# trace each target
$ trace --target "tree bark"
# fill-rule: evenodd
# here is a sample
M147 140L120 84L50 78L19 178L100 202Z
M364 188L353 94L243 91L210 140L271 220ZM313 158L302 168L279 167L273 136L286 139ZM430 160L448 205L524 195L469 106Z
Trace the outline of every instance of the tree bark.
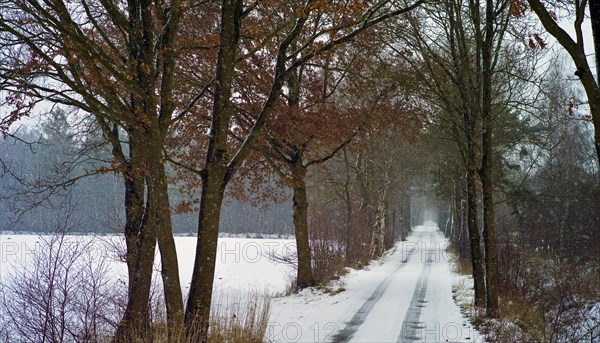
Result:
M206 155L205 165L202 175L202 189L200 207L195 261L187 304L185 312L185 324L189 342L206 342L208 335L210 311L212 298L220 216L222 203L227 182L233 171L228 169L227 143L230 123L233 110L231 102L232 89L239 38L239 21L242 11L242 0L233 1L223 0L221 8L220 40L215 77L215 87L213 95L213 105L208 147Z
M185 315L185 323L189 342L206 342L209 326L210 311L212 300L213 286L217 251L219 224L222 203L224 195L223 168L210 168L202 175L202 190L200 206L198 230L198 239L196 247L196 255Z
M404 199L403 220L403 228L401 232L401 241L405 241L408 235L412 229L412 216L411 199L412 197L410 189L406 191Z
M135 261L137 253L136 243L142 222L143 212L143 182L140 182L139 177L131 173L131 171L124 172L125 197L124 201L125 215L125 221L124 231L126 246L125 257L124 255L128 270L128 288L130 292L133 283L135 268Z
M384 167L383 178L383 183L379 191L375 216L375 220L374 229L372 235L370 258L373 259L380 257L383 253L386 247L385 242L386 244L387 224L388 196L389 189L392 182L390 178L391 166L387 163Z
M370 253L370 259L376 259L382 255L385 247L386 224L387 206L387 192L389 187L386 184L381 191L378 198L377 211L376 209L374 228L372 234L371 246Z
M150 292L152 280L154 257L156 246L156 227L148 223L149 216L146 202L140 223L138 228L130 227L128 247L128 254L133 254L127 258L134 258L133 268L129 272L133 274L129 289L129 293L127 306L114 338L114 342L151 342L150 331L149 310ZM141 147L138 143L136 135L131 135L131 140L137 143L132 147L131 162L131 166L137 175L142 175L142 181L144 176L145 165L142 158L143 154L136 151L137 147ZM132 220L129 225L137 225ZM133 241L135 245L130 247ZM140 149L142 152L146 149ZM138 183L137 187L141 187Z
M482 307L485 305L485 283L482 257L480 239L478 214L477 193L477 176L475 171L470 171L468 175L467 208L467 224L469 236L473 274L474 281L475 301L475 306Z
M600 2L595 0L589 0L589 6L591 25L592 30L593 34L595 55L596 71L596 80L600 71Z
M298 263L296 285L298 290L315 285L312 267L312 259L309 238L308 215L308 203L306 189L306 168L302 163L302 153L296 149L296 155L292 158L290 167L293 183L293 220L294 224Z
M491 128L488 128L483 137L483 152L482 169L480 175L482 181L483 197L483 235L485 250L484 262L485 262L486 307L488 316L493 317L497 317L498 305L497 282L497 259L495 229L494 214L494 205L493 156Z
M350 163L348 157L346 149L344 147L343 152L345 170L344 191L344 200L346 208L346 227L345 234L346 232L345 243L345 256L347 265L353 266L356 261L354 249L352 245L352 240L351 235L353 215L353 207L352 200L350 194Z
M149 155L148 196L148 206L149 220L156 228L156 236L160 252L161 264L161 273L167 315L168 331L171 342L176 335L181 333L183 328L183 297L180 282L179 269L176 248L172 232L172 228L169 197L168 192L168 183L165 171L165 167L161 158L162 152L163 141L161 137L153 137L151 146L152 150L145 152Z
M113 147L113 155L117 161L122 161L124 170L122 173L124 180L125 191L124 200L125 220L124 233L126 245L125 259L128 267L128 286L129 292L131 292L135 271L137 251L137 247L136 243L142 226L142 222L144 211L144 200L145 196L144 177L139 173L135 173L133 169L139 169L139 165L134 168L131 157L137 154L135 144L130 144L129 154L130 158L125 158L121 149L118 137L118 131L115 133L116 137L116 147Z
M492 54L494 46L494 23L496 19L493 0L486 0L485 36L481 46L482 79L482 165L480 173L483 197L483 227L484 251L486 298L486 311L488 316L496 317L498 313L497 276L497 265L494 210L494 168L493 129L492 86Z
M475 299L475 306L482 307L485 305L485 283L480 239L478 211L478 186L477 163L478 159L476 139L477 125L477 121L473 118L474 114L465 111L464 115L465 129L465 136L468 156L467 167L467 225L469 236L474 283Z
M124 259L127 265L128 273L128 292L130 293L132 288L136 265L137 247L136 243L142 226L142 222L144 211L145 187L143 175L137 171L141 170L141 166L138 162L134 165L139 159L137 156L137 144L133 143L133 138L129 136L129 147L128 156L126 156L122 148L118 125L114 124L112 128L103 118L98 118L98 123L106 138L112 146L112 155L115 161L119 163L120 167L119 171L124 180L124 204L125 218L124 233L126 248Z

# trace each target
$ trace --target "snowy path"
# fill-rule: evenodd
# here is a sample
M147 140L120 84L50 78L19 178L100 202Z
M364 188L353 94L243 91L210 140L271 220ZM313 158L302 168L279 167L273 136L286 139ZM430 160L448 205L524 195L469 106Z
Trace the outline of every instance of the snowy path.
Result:
M482 338L463 317L452 298L452 286L456 277L451 273L448 257L445 251L447 242L434 224L416 227L406 241L397 245L394 253L384 259L383 263L365 270L353 272L346 277L345 291L334 296L307 291L293 297L281 298L273 300L270 331L267 338L274 342L481 342Z

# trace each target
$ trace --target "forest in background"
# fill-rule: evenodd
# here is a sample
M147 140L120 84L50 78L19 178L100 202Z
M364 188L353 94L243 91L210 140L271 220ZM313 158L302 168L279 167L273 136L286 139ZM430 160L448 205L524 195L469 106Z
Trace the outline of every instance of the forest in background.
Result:
M57 107L54 111L41 117L41 123L30 127L22 127L23 132L0 142L0 162L2 170L0 176L0 212L4 214L0 219L0 231L20 233L41 233L52 234L68 218L68 234L121 234L125 213L122 207L124 191L122 176L117 173L101 170L110 168L110 150L103 141L102 134L97 127L90 126L90 121L78 122L83 128L69 122L67 112ZM262 203L258 206L249 201L238 200L230 196L226 203L221 221L222 233L234 234L287 236L292 235L291 206L289 199L276 203ZM197 217L190 212L172 214L173 232L179 235L195 235L197 230ZM48 190L43 194L34 194L30 192L33 184L61 183L68 181L64 188ZM170 188L170 200L174 207L180 203L183 196L174 183ZM72 184L68 182L80 175L86 175ZM76 120L71 113L71 120Z

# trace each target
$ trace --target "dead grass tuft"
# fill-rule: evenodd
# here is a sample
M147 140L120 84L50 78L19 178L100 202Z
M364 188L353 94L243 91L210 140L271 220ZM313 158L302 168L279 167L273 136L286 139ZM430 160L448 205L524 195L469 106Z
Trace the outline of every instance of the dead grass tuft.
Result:
M265 338L269 316L270 298L267 296L251 291L245 295L238 295L226 294L220 297L214 305L212 310L208 341L216 343L252 343L265 342Z

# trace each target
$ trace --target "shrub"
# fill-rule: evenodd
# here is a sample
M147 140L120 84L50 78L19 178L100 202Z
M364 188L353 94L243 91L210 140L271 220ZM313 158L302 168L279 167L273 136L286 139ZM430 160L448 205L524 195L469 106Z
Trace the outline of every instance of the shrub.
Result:
M20 261L9 274L0 288L0 302L4 308L1 327L3 340L7 342L99 342L107 339L114 329L120 318L120 305L113 300L120 298L119 293L127 291L114 286L109 274L110 270L107 260L99 254L102 249L93 249L94 242L77 237L68 237L60 234L47 238L39 237L40 243L27 261Z

